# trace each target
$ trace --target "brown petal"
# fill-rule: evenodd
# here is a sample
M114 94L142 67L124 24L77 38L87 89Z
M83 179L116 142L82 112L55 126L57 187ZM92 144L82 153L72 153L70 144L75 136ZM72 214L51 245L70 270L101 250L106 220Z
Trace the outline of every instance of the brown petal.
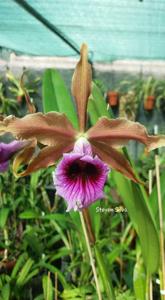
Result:
M3 122L5 118L3 115L0 115L0 135L3 135L5 132L4 128L2 127L4 127Z
M91 88L92 76L91 66L88 62L88 52L87 45L83 44L81 48L81 56L80 60L77 65L72 79L72 93L75 98L77 109L78 116L79 120L79 128L82 133L85 129L86 119L87 106L88 98L91 92Z
M123 118L119 119L115 119L111 120L105 117L101 117L98 121L92 128L88 130L87 135L90 142L95 141L99 141L104 142L109 145L113 147L120 147L125 145L131 140L135 140L146 145L148 151L150 151L162 146L165 146L165 135L155 136L149 136L145 127L139 123L130 121Z
M27 152L17 155L13 163L13 167L15 175L19 177L25 176L42 168L46 168L47 167L55 164L56 160L57 160L61 157L63 153L70 151L73 147L73 144L65 143L61 143L60 145L54 146L49 146L45 147L36 155L32 157L32 155L34 151L30 153L29 157ZM20 167L22 164L26 164L29 159L31 159L30 163L29 163L27 168L25 171L21 172L18 171Z
M64 114L59 113L55 112L50 112L46 114L40 113L29 114L22 118L17 118L13 116L10 116L4 119L4 121L0 123L0 132L10 132L19 139L29 139L36 138L38 142L42 143L42 144L50 146L54 146L62 140L70 142L74 141L74 138L76 134L76 130L73 127L71 123Z
M34 138L33 140L29 141L29 143L23 150L18 152L18 153L15 157L14 161L13 162L13 170L15 175L17 176L17 171L21 165L25 164L29 164L28 163L32 157L35 151L36 146L37 144L37 142Z
M136 177L132 168L130 164L123 154L104 143L93 141L92 140L92 145L94 153L98 155L101 159L111 167L116 170L120 172L127 177L135 182L140 182Z

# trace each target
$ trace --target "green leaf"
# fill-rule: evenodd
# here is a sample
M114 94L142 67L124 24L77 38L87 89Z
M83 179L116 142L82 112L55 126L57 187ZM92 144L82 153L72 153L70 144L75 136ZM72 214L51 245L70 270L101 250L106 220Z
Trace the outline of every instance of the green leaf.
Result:
M93 82L92 85L92 93L89 99L88 104L88 110L90 118L92 125L94 125L101 116L104 116L111 117L111 115L109 111L107 110L107 106L105 100L105 99L102 94L102 93L97 85Z
M82 300L87 299L87 294L91 294L92 290L91 291L91 287L86 286L84 287L82 286L78 288L66 289L64 290L61 295L62 299L73 300L79 300L77 299ZM94 298L93 296L92 299Z
M4 285L1 291L1 297L3 298L0 298L2 300L9 300L10 298L10 286L8 283Z
M18 257L20 258L18 258L13 270L11 274L11 278L14 279L17 275L17 274L21 267L25 262L27 258L27 253L23 253L23 254Z
M47 300L53 300L53 287L52 282L50 276L48 276L44 275L42 278L42 283L44 294L44 299Z
M121 174L114 171L113 172L114 179L117 187L118 192L122 198L125 205L127 209L131 220L136 230L140 240L142 252L143 257L145 265L149 274L151 274L157 271L159 267L159 257L160 249L158 233L156 227L155 222L152 216L148 203L145 199L138 185L132 182L127 179Z
M155 184L152 191L151 195L149 197L149 204L152 210L152 212L156 221L156 224L159 231L159 214L158 201L157 186L155 182ZM163 216L165 216L165 183L164 185L165 179L165 173L162 173L161 177L160 178L161 193L162 201Z
M51 220L59 222L63 222L65 224L66 224L66 222L68 227L68 222L71 222L71 220L69 216L69 215L57 213L51 213L47 214L41 217L42 219L47 220Z
M21 286L23 286L26 280L27 276L28 276L32 266L34 263L34 262L30 257L26 262L25 264L19 273L18 276L16 283L16 285Z
M42 261L36 266L39 266L50 271L50 272L54 274L57 273L58 278L64 288L67 288L68 285L64 276L60 270L54 266L48 263L46 263L43 261Z
M62 77L58 71L53 69L49 69L45 71L43 78L43 90L42 88L43 96L43 100L44 112L57 111L63 113L65 113L68 118L72 123L75 128L78 128L78 121L76 112L73 101L72 100L67 89Z
M43 295L42 294L34 298L34 300L45 300Z
M96 212L96 208L99 206L99 202L98 201L94 203L89 207L89 208L91 220L92 221L92 225L95 235L96 239L100 238L99 237L99 232L101 228L101 214Z
M3 229L5 227L6 223L9 213L10 209L8 208L1 208L0 211L0 228Z
M34 230L29 230L31 231L26 232L24 236L24 241L26 241L27 245L33 252L33 254L39 258L42 254L43 249L43 245L40 241L38 237L38 236Z
M98 246L99 245L94 245L94 247L95 255L99 271L99 273L102 279L103 284L107 298L105 299L110 300L115 300L115 298L114 291L112 286L111 279L107 266L104 261L102 254Z
M33 270L31 273L30 272L24 281L24 285L25 284L33 278L33 277L38 275L40 270L38 269Z
M44 110L45 114L47 112L54 111L58 111L58 107L55 95L53 80L52 75L52 71L54 70L49 69L45 71L43 77L42 87L43 105Z
M60 258L62 258L69 255L71 252L71 250L66 248L67 247L61 247L55 254L51 256L50 262L52 262Z
M22 219L34 219L39 218L39 214L35 211L31 209L27 210L19 214L19 218Z
M136 300L145 300L146 298L146 275L145 268L142 257L140 256L139 256L135 265L134 269L133 280L134 286L134 290L136 298Z
M36 172L31 174L30 181L30 187L31 189L36 191L36 187L38 184L39 178L41 174L42 171L40 170Z
M115 246L108 255L108 259L111 266L112 265L116 259L116 258L120 256L123 251L125 247L122 243L121 245L115 245Z

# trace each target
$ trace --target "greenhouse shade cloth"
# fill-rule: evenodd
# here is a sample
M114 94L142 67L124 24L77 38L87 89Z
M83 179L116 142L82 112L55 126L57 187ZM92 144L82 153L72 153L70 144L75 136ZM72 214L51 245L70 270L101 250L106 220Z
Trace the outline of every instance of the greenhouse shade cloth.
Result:
M18 53L41 56L78 56L80 45L84 42L89 45L91 61L97 61L108 62L118 59L157 59L161 60L165 59L165 1L161 0L145 0L141 1L137 0L104 0L100 1L96 0L55 0L34 0L4 0L0 2L0 48L10 49Z

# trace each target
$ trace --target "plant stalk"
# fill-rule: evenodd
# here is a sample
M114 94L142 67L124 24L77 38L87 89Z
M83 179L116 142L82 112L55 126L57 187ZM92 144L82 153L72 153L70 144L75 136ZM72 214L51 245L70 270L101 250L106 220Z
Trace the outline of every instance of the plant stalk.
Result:
M89 239L87 231L87 228L85 224L85 219L83 215L83 212L81 211L79 211L80 217L81 222L85 238L86 244L87 247L90 260L90 262L92 269L95 281L97 294L98 295L98 299L101 300L102 300L102 296L101 293L98 279L95 265L92 253L92 249L91 248Z
M160 257L161 261L160 272L160 292L161 300L165 300L165 252L164 243L163 224L163 211L162 207L161 190L160 181L159 162L159 156L157 155L155 155L155 159L156 175L157 190L158 200L159 215L160 231Z
M147 273L146 280L146 297L145 295L146 300L153 300L153 290L152 279L151 275Z
M95 236L92 227L91 220L88 209L84 209L82 210L83 218L85 221L86 227L88 234L87 234L90 245L92 245L92 246L94 250L97 263L99 271L103 284L107 298L105 299L110 300L115 300L115 297L111 281L110 277L107 270L106 265L104 261L103 256L99 248L96 244L95 241Z
M146 288L146 300L153 300L153 288L152 277L151 275L147 273ZM148 176L149 178L149 195L151 195L152 191L152 170L149 170Z
M4 251L4 258L2 259L7 260L8 258L8 247L9 243L8 234L7 228L4 228L4 235L5 245L6 247Z

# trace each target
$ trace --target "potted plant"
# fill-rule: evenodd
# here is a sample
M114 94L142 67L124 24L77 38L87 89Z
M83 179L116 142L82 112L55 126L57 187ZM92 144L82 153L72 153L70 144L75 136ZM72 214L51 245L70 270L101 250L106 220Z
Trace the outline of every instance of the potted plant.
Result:
M165 80L159 80L158 85L158 95L156 101L156 106L158 109L159 110L164 114L165 114Z
M141 77L136 77L136 78L132 80L132 78L127 80L124 80L119 83L119 90L121 95L120 99L119 110L119 115L120 117L124 117L133 121L136 119L138 110L138 106L140 101L140 99L139 95L142 89L142 87L143 81Z
M122 95L120 99L119 112L119 117L123 117L128 119L132 121L135 121L136 117L137 107L138 107L137 98L135 92L136 91L131 90L125 94Z
M152 77L150 76L148 79L143 82L143 85L141 95L143 97L144 103L144 109L148 111L152 111L155 105L156 96L157 96L158 81Z
M118 105L119 99L119 95L118 91L109 90L107 93L107 102L108 102L110 106L114 107Z

